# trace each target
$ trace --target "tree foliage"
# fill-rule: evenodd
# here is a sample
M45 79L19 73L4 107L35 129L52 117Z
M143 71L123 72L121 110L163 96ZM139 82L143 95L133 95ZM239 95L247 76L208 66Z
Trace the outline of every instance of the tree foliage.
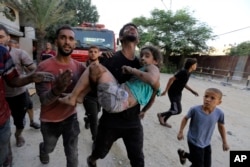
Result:
M140 35L140 45L144 45L148 43L158 46L163 49L164 53L164 63L167 63L169 56L180 55L182 60L180 64L183 62L185 56L195 53L207 52L210 48L206 45L206 41L207 41L213 38L212 33L212 29L206 24L199 21L192 16L188 9L183 9L179 10L174 13L174 12L170 10L167 11L155 9L151 13L151 17L148 18L144 17L135 18L131 21L136 24L138 27Z
M236 46L232 46L229 50L227 54L231 56L249 56L250 54L250 41L246 41L244 42L243 42L239 44Z
M44 42L51 36L50 40L52 40L54 36L55 31L60 25L65 24L69 24L73 26L78 24L84 21L96 22L99 18L98 11L97 13L96 7L91 5L91 0L0 0L0 2L12 7L18 10L20 15L20 18L22 26L29 26L34 27L36 31L37 45L37 49L38 55L40 55ZM39 56L38 59L39 62Z
M66 2L65 6L63 10L63 13L69 11L69 10L74 11L74 17L69 20L62 21L50 26L45 30L47 30L47 34L46 37L49 41L53 41L55 33L54 35L54 33L59 26L64 24L68 24L72 26L76 26L82 23L83 22L87 22L96 23L99 19L99 15L97 9L95 5L91 5L91 0L66 0Z

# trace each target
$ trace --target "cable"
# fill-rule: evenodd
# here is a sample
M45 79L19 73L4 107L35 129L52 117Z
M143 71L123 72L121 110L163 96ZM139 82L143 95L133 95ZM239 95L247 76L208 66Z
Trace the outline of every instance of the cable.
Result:
M225 35L231 33L242 30L249 28L250 28L250 26L249 26L247 27L246 27L235 30L228 32L216 35L212 36L215 37Z

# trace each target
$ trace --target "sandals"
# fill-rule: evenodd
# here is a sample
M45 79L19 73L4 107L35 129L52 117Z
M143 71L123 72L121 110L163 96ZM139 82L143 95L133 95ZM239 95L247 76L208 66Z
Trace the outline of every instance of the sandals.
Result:
M16 146L18 147L22 147L25 143L25 141L23 137L21 136L15 136L16 138Z
M179 149L177 150L179 157L180 162L183 166L184 165L186 161L186 157L183 155L185 155L185 151L181 149Z

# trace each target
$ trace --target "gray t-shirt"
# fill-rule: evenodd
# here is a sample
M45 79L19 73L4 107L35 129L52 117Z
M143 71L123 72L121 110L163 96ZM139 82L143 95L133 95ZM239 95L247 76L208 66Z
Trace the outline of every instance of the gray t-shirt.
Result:
M188 133L187 135L188 141L195 145L199 147L204 148L209 145L210 145L212 135L214 131L216 123L219 123L224 124L224 114L222 110L218 108L215 108L214 111L209 114L206 114L202 109L202 105L198 105L198 106L191 107L186 116L186 118L190 118L191 119L190 122Z

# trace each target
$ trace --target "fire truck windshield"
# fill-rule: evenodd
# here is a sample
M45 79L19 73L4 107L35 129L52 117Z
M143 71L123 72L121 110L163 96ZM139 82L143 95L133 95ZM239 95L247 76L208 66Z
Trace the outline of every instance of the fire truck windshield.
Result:
M78 29L74 29L75 33L75 37L77 42L76 48L80 49L81 48L85 49L92 45L96 45L96 46L100 47L101 50L114 50L114 34L112 31L106 30L96 30L90 29L92 30L84 29L80 29L76 28Z

